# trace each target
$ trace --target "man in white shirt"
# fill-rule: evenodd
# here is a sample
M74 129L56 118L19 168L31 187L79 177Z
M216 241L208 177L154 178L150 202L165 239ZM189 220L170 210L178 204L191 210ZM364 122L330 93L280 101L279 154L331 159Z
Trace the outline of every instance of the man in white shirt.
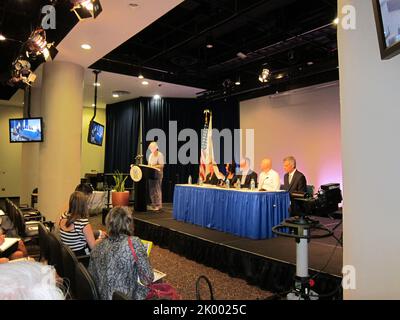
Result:
M259 190L272 191L270 192L279 191L280 189L280 179L279 175L276 171L272 169L272 160L267 158L262 160L261 165L261 169L262 171L259 176L258 186Z

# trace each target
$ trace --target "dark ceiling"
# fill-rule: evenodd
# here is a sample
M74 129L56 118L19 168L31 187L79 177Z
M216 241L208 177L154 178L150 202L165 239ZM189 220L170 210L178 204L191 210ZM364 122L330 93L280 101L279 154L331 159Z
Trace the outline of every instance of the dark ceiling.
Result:
M273 93L338 79L338 64L336 30L332 22L337 14L337 0L186 0L142 31L90 67L111 72L137 76L141 71L146 78L206 89L199 97L205 99L213 99L231 95L236 96L241 99ZM47 36L49 41L59 43L77 22L75 15L71 13L69 0L0 0L0 33L14 40L0 41L0 99L9 99L17 89L6 85L10 75L11 64L17 56L23 41L27 40L32 30L39 25L41 20L40 9L44 4L57 3L57 29L48 31ZM265 84L258 82L258 76L264 65L272 71L271 81ZM212 41L213 49L206 48L207 41ZM233 84L240 77L241 86Z
M337 14L337 0L186 0L138 34L95 63L92 67L107 71L137 76L141 71L146 78L197 87L206 89L200 97L210 99L230 95L235 95L242 98L267 94L338 79L338 64L336 26L332 23ZM258 82L258 76L264 64L274 73L271 79L266 85ZM212 41L213 49L206 48L207 41ZM236 77L240 77L241 86L235 86ZM238 56L239 52L245 55Z
M18 88L6 85L11 76L10 72L12 63L18 56L23 43L27 40L33 30L40 26L42 18L41 10L44 5L54 4L56 9L56 30L46 30L48 42L53 42L57 45L68 33L78 21L75 15L70 12L71 5L68 1L36 0L0 0L0 33L4 35L7 39L6 41L0 41L0 99L9 100ZM34 69L41 63L38 61L32 61L32 69Z

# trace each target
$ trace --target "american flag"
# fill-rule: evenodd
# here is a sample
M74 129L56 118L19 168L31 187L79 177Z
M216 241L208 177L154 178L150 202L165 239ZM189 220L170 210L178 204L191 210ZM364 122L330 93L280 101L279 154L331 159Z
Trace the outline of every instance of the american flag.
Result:
M202 131L201 150L200 161L199 174L199 178L203 181L205 181L208 171L207 164L213 161L213 154L212 131L212 113L208 110L204 110L205 117L205 121L204 128Z

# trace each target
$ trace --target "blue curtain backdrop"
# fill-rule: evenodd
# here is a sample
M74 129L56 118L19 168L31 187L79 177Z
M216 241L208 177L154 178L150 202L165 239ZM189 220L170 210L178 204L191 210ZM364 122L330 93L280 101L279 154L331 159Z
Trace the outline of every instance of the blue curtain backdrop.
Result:
M136 156L138 148L138 144L140 113L140 99L137 99L129 101L108 105L106 106L106 134L105 157L105 164L104 173L112 173L118 170L124 173L129 173L130 168L130 164L134 163L134 157Z
M195 130L199 139L198 148L198 158L200 154L201 132L204 126L204 110L209 108L213 113L213 128L220 130L227 128L231 130L240 128L239 117L239 102L235 99L221 100L204 104L195 99L167 98L162 99L144 98L139 98L134 100L111 105L107 105L107 126L106 147L105 172L113 172L116 168L126 173L137 154L138 147L137 143L139 131L140 104L143 106L143 125L142 129L143 141L143 152L145 157L149 142L146 141L146 135L152 129L161 129L166 133L167 139L166 161L169 163L172 157L169 153L169 121L176 121L178 135L181 129L189 128ZM167 164L164 169L163 188L163 202L172 202L173 196L173 190L176 183L186 183L190 174L195 182L198 178L198 164L181 165L181 164ZM220 149L223 156L224 142L222 138ZM177 143L178 149L187 142L187 141ZM222 155L221 164L225 161Z

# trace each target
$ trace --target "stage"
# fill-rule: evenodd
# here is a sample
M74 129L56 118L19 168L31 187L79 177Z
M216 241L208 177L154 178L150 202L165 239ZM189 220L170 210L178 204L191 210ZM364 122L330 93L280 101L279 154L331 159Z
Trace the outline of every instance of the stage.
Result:
M226 233L174 220L172 214L172 204L165 204L162 212L135 212L135 234L143 239L150 240L161 247L208 266L215 268L232 276L245 279L250 284L259 286L263 289L278 293L290 289L295 274L296 252L295 239L280 237L264 240L254 240L243 238ZM309 266L311 276L315 276L315 286L313 290L320 294L329 295L334 292L333 298L341 299L341 290L339 289L341 282L342 256L342 247L335 238L328 238L312 240L309 246ZM337 227L334 235L339 239L342 233L341 220L322 217L315 217L319 222L330 229Z

